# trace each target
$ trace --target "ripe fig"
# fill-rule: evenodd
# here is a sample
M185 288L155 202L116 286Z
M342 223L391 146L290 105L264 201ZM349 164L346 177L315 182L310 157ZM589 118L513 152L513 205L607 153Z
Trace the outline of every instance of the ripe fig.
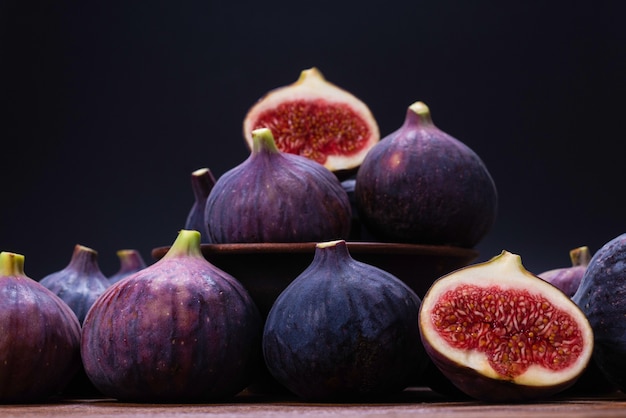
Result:
M188 213L185 223L184 229L189 230L196 230L201 232L201 243L210 243L206 226L204 222L204 211L207 198L215 184L216 180L210 169L206 168L201 168L191 172L191 185L194 196L194 201Z
M276 139L277 148L284 152L296 154L315 160L342 178L354 173L371 147L379 141L380 137L379 129L376 121L367 105L352 94L327 81L318 69L314 67L302 71L299 78L295 83L274 89L258 100L248 112L244 120L243 128L244 136L251 150L254 146L251 135L252 131L261 128L268 128L273 132Z
M98 263L98 254L94 249L78 244L74 248L69 264L63 269L46 276L39 282L44 286L60 297L73 310L81 325L87 312L98 297L109 287L110 283L107 278L102 272Z
M140 252L135 249L121 249L116 252L120 263L119 270L114 274L108 277L110 284L116 283L127 276L141 270L147 266Z
M505 251L486 262L462 268L435 281L424 297L421 306L419 324L423 343L433 362L450 381L470 397L489 402L516 402L543 399L560 392L573 385L588 365L593 349L593 331L583 312L563 292L527 271L522 265L520 256Z
M587 246L582 246L570 250L570 254L571 266L552 269L537 275L541 278L557 287L570 297L574 295L586 270L591 258L591 254Z
M260 314L245 288L234 278L211 264L203 256L200 249L200 231L182 230L165 256L153 264L110 286L93 305L85 319L82 332L81 352L86 373L95 386L106 396L133 402L203 402L225 399L235 395L246 387L260 366L262 325Z
M580 307L587 317L594 331L595 345L593 357L596 365L609 381L622 391L626 391L626 323L624 319L626 315L626 234L621 234L603 245L592 257L579 286L572 299Z
M277 298L266 319L263 336L263 351L267 368L275 379L300 398L319 401L348 401L376 398L402 391L425 364L427 358L421 345L417 321L420 299L412 290L396 277L381 269L355 260L350 256L345 240L317 243L313 261Z
M401 127L384 138L369 151L357 173L355 189L355 202L362 222L374 237L383 242L401 242L436 245L449 245L472 248L488 233L495 221L497 210L497 191L491 176L479 156L466 145L439 129L433 124L429 108L422 102L415 102L408 108L404 123Z
M334 239L343 239L348 236L351 224L351 208L348 196L337 177L318 163L302 156L282 152L276 148L274 138L270 129L262 128L252 132L254 146L250 155L245 161L223 174L217 181L206 202L205 219L210 239L213 243L304 242L316 242Z
M0 327L2 337L0 341L0 403L25 403L42 402L63 391L80 366L80 324L75 314L59 297L24 273L24 255L3 251L0 255Z

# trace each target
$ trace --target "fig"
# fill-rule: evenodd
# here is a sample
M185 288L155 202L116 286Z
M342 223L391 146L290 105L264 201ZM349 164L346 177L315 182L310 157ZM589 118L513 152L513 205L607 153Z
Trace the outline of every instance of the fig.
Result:
M120 263L120 266L117 272L108 277L109 283L112 284L117 282L129 275L141 270L147 266L140 252L135 249L119 249L116 253Z
M448 245L472 248L489 232L495 221L498 203L497 191L493 179L479 156L465 144L436 127L432 121L429 108L422 102L417 101L408 107L404 123L400 128L385 137L368 152L356 175L355 202L360 219L371 235L383 242L398 242L435 245Z
M349 401L378 398L402 391L425 364L427 358L420 341L417 319L420 303L419 297L400 280L386 271L353 259L344 240L317 243L312 262L277 298L266 319L262 343L265 362L270 373L278 382L300 398L310 401Z
M593 330L595 341L593 358L595 364L609 382L622 391L626 391L626 324L624 320L626 316L626 234L621 234L607 242L593 255L577 290L572 299L580 307L587 317Z
M223 174L216 182L206 201L205 217L209 238L213 243L306 242L317 242L335 239L345 239L349 234L351 223L351 208L348 196L337 177L318 163L305 157L280 151L276 146L272 132L265 127L252 132L254 146L249 157L240 164Z
M560 290L529 272L523 267L520 256L503 250L502 253L488 261L461 268L436 280L423 298L419 315L419 326L424 346L432 361L453 384L470 397L489 402L518 402L548 398L572 386L587 367L593 351L594 342L592 328L584 314L573 301Z
M591 254L587 246L582 246L572 249L569 254L571 262L571 266L552 269L538 274L539 277L552 284L561 290L570 297L574 295L586 270L591 258Z
M40 283L58 296L73 310L81 325L87 312L98 297L109 287L110 283L107 278L102 272L98 263L98 253L94 249L78 244L74 246L71 258L68 265L64 268L56 272L50 274L41 279Z
M206 402L230 398L245 388L260 367L262 322L259 312L247 291L235 278L209 263L203 256L200 249L201 233L194 230L181 230L166 255L153 264L110 286L94 304L86 316L82 330L81 353L86 374L103 395L122 400L136 402Z
M254 147L251 135L252 131L261 128L269 128L275 136L277 148L284 152L296 154L309 158L323 165L341 178L346 177L354 173L371 147L380 140L379 128L375 119L367 105L351 93L327 81L319 70L314 67L302 71L298 80L294 83L273 89L260 98L249 110L245 117L243 125L244 136L250 149Z
M215 184L216 180L211 170L205 167L195 170L191 174L191 185L194 197L194 201L188 213L185 223L184 229L189 230L196 230L201 232L201 243L210 243L206 226L204 223L204 211L207 198Z
M0 341L0 403L26 403L43 402L63 391L80 366L80 324L74 312L59 297L24 273L24 255L5 251L0 253L0 328L2 337Z

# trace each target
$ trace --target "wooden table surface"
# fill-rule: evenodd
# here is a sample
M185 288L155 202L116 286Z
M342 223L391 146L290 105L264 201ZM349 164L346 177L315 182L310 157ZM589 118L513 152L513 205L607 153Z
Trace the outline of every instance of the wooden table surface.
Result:
M491 404L482 402L462 400L451 400L440 396L426 389L410 388L390 401L377 403L339 404L307 403L299 401L295 398L266 396L243 393L227 403L211 404L145 404L123 403L110 399L64 399L44 404L30 405L8 405L0 406L0 417L79 417L83 418L102 417L140 418L145 417L179 417L183 418L208 417L286 417L290 416L309 417L368 417L373 418L391 417L395 418L412 417L436 417L483 418L509 416L518 418L529 417L590 417L594 418L613 417L626 417L626 396L620 392L604 395L600 397L571 397L553 398L545 401L520 404Z

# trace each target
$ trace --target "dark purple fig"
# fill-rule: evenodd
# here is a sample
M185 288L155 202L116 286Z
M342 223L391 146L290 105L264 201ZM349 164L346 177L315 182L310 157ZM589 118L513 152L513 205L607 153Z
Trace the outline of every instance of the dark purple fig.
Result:
M488 261L459 269L436 280L423 298L420 311L419 324L423 343L433 362L449 380L468 396L487 402L520 402L547 398L572 386L587 367L593 350L593 331L584 314L569 297L555 287L527 271L523 266L518 255L505 251Z
M98 254L95 250L77 243L74 248L69 264L63 269L46 276L39 282L60 297L75 313L81 325L87 312L98 297L109 287L110 283L107 278L102 272L98 263Z
M4 251L0 255L0 329L2 330L0 342L0 403L23 403L42 402L63 391L80 367L80 324L72 310L57 296L39 283L24 274L24 255Z
M200 249L201 233L194 230L182 230L164 258L110 286L93 305L83 324L81 351L86 373L95 386L105 395L121 400L136 402L202 402L226 399L243 390L260 367L260 342L262 327L260 314L245 288L234 278L211 264L203 256Z
M586 315L594 331L595 345L593 357L596 365L604 375L606 379L622 391L626 391L626 239L626 234L621 234L603 245L594 255L588 265L577 291L572 298Z
M497 193L493 180L484 164L477 154L463 143L437 128L433 123L428 107L423 102L416 102L408 108L404 124L397 130L385 137L369 151L357 173L355 189L355 200L360 219L372 235L382 242L400 242L435 245L449 245L472 248L490 231L495 221L497 212Z
M417 321L420 299L412 290L396 277L376 267L355 260L350 256L345 240L317 243L313 261L279 296L272 307L266 320L263 337L263 351L267 368L275 379L300 398L307 400L332 401L370 400L403 391L424 365L427 358L421 345Z
M185 224L184 229L189 230L198 230L201 234L201 243L210 243L207 228L204 222L204 212L207 198L217 181L209 168L201 168L191 172L191 186L194 197L194 201L188 213Z
M570 254L571 266L553 269L538 274L539 277L552 284L563 291L567 295L571 297L575 294L588 265L591 259L591 254L587 246L582 246L570 250Z
M351 208L347 193L336 176L322 165L308 158L299 155L278 151L270 129L261 128L252 132L254 143L250 156L242 163L223 174L217 181L206 202L205 219L211 241L215 243L300 242L315 242L348 237L351 223Z
M140 252L135 249L121 249L116 252L120 263L120 267L116 273L108 277L110 284L116 283L127 276L143 269L147 266Z

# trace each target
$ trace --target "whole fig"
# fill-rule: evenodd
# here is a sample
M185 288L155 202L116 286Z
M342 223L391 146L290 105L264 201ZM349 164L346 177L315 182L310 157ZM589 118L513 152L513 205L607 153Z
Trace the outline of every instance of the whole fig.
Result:
M569 254L571 262L571 266L548 270L538 274L539 277L552 284L563 291L567 295L571 297L574 295L580 283L588 265L591 259L591 254L587 246L582 246L572 249Z
M573 301L560 290L527 271L522 265L520 256L505 251L488 261L459 269L436 280L423 298L419 316L419 325L423 344L433 362L449 380L468 396L487 402L520 402L547 398L572 386L588 366L594 346L593 329L584 314Z
M82 332L81 352L86 373L95 386L105 395L121 400L137 402L203 402L227 399L246 388L259 368L261 359L261 317L254 303L246 290L236 279L209 263L200 252L200 231L182 230L165 256L153 264L110 286L93 305L85 319Z
M127 276L141 270L147 266L140 252L135 249L120 249L116 253L120 262L120 267L116 273L108 277L110 284L116 283Z
M422 102L416 102L408 108L404 124L398 129L385 137L369 151L357 172L355 190L355 203L361 220L369 232L380 241L468 247L473 247L484 237L494 224L497 211L497 191L491 176L483 162L476 153L463 143L437 128L432 121L429 108Z
M263 335L263 351L267 368L277 381L299 397L306 400L329 401L368 400L402 391L425 364L426 357L421 344L417 322L420 299L412 290L396 277L376 267L355 260L350 256L345 240L317 243L312 263L278 296L267 317Z
M213 243L312 242L347 238L351 224L351 208L347 193L336 176L317 162L301 156L279 151L276 147L272 133L269 129L263 128L253 131L254 146L250 155L245 161L223 174L217 181L207 199L205 211L205 224L208 228L209 238Z
M3 251L0 255L0 351L0 403L21 403L42 402L62 392L80 367L80 324L75 314L60 298L39 283L24 274L24 255Z
M69 264L63 269L48 275L41 279L40 283L57 295L74 311L81 325L87 312L98 297L108 288L110 284L108 280L101 270L98 263L98 253L91 248L78 244L74 248Z
M189 230L196 230L201 232L201 243L210 243L207 228L204 222L204 212L207 198L215 184L216 180L210 169L205 167L195 170L191 174L191 186L194 197L194 201L188 213L185 223L184 229Z
M572 299L580 307L587 317L594 331L595 347L593 356L595 363L606 378L610 382L622 391L626 391L626 315L626 233L618 236L605 243L592 257L578 288Z

